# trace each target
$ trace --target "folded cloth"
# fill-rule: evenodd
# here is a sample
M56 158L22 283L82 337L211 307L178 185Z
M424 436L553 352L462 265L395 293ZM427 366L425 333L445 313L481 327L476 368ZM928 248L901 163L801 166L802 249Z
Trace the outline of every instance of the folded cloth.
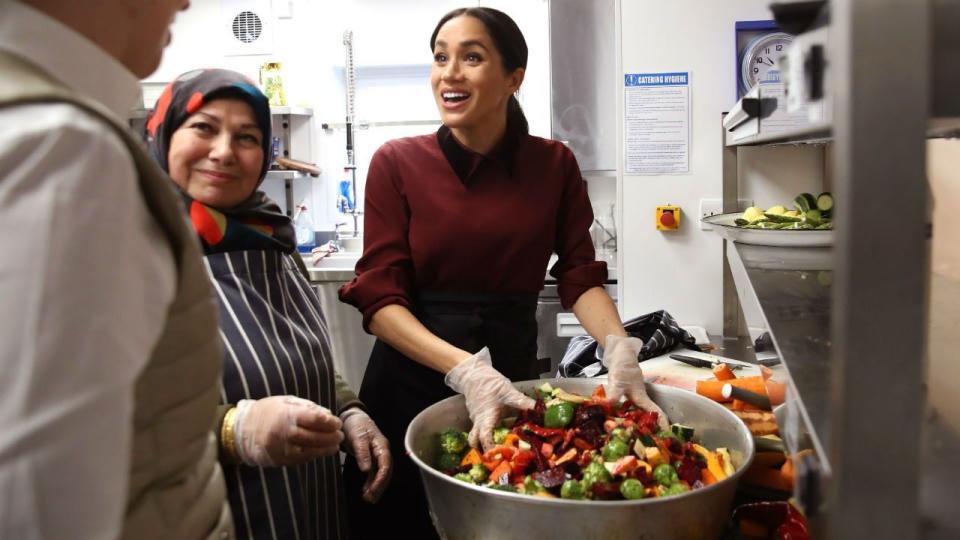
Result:
M699 350L692 335L680 327L669 313L664 310L660 310L624 322L624 328L630 336L640 338L644 343L638 355L639 362L661 355L679 346L695 350ZM606 369L602 364L603 350L590 335L573 337L558 367L557 377L565 378L582 377L593 377L606 374Z

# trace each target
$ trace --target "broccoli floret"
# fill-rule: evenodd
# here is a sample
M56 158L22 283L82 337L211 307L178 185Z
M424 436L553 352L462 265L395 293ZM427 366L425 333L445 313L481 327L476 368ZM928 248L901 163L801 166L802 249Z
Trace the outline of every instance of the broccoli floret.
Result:
M628 444L631 438L631 433L629 429L618 427L613 429L610 433L610 439L618 439Z
M644 498L645 494L643 484L638 480L633 478L629 478L624 480L620 487L620 491L624 498L631 500Z
M524 493L532 495L535 494L545 492L546 488L539 482L534 479L529 475L527 475L524 480L523 485Z
M481 464L474 464L468 472L466 473L469 477L471 482L476 484L480 484L486 481L488 478L489 473L485 466Z
M468 473L457 473L454 477L455 479L468 483L474 484L473 480L472 479Z
M460 455L467 449L468 443L468 434L455 428L449 428L440 433L440 445L443 453Z
M455 454L443 453L438 457L437 468L444 472L451 473L459 469L461 458Z
M668 487L675 484L679 481L677 470L670 464L663 463L656 466L653 471L653 477L659 484L665 487Z
M595 482L609 482L613 479L610 474L604 466L602 460L595 458L582 470L582 475L583 487L585 491L589 490Z
M494 429L493 434L493 439L494 443L498 445L503 444L506 437L510 432L509 428L500 427Z
M630 452L630 449L626 442L619 438L611 437L608 443L603 447L602 452L603 458L608 462L613 463L618 459L626 455Z
M561 487L561 498L566 499L583 499L585 496L585 490L583 485L579 482L575 480L569 479L564 482Z

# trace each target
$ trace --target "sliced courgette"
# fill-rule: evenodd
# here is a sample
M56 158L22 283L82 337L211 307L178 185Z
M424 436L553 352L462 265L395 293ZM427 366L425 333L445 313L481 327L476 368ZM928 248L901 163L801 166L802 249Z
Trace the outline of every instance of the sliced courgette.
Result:
M812 194L808 193L800 193L794 200L795 205L799 211L803 214L812 209L816 209L816 198Z
M829 192L824 192L819 195L816 200L816 208L825 213L832 211L834 204L833 195Z
M801 221L801 218L797 217L788 216L784 214L776 214L767 212L763 215L772 222L779 223L788 223L797 222Z
M751 223L747 220L742 218L736 218L734 221L735 225L740 226L745 226Z
M688 441L692 440L695 432L694 428L684 425L675 423L671 425L671 432L683 441Z

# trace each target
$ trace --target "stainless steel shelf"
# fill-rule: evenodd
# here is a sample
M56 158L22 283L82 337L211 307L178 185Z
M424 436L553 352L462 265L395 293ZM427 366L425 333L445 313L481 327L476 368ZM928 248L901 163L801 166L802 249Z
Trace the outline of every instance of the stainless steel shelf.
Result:
M756 246L727 241L727 254L737 291L749 326L763 328L769 332L778 353L788 372L790 393L787 404L792 417L796 417L800 423L793 431L788 425L782 430L784 439L792 453L812 447L819 458L821 470L828 474L830 469L827 459L830 433L828 404L830 397L830 368L831 348L830 335L831 247L809 248Z
M741 303L758 311L790 376L789 388L796 401L787 405L795 408L800 425L800 440L784 439L792 452L813 447L823 471L829 476L831 468L827 458L831 449L830 387L831 367L830 311L833 257L831 248L787 248L747 245L728 241L727 253ZM956 511L955 489L960 483L960 467L956 467L956 456L960 454L960 397L942 390L931 395L922 429L919 506L923 539L960 538L960 515ZM931 293L945 312L934 312L933 321L934 331L946 335L960 312L960 282L933 274ZM930 377L949 377L955 370L944 351L934 351L928 371Z
M832 142L832 126L828 123L811 124L797 129L778 133L766 134L760 133L733 140L738 130L752 128L755 132L757 119L754 119L727 133L725 144L729 147L750 146L767 146L797 144L826 144ZM927 138L931 139L940 138L960 138L960 117L938 117L929 119L927 123Z
M271 115L285 115L309 117L313 116L313 112L312 108L291 106L271 106Z
M290 180L308 177L308 175L299 171L285 170L268 170L265 179L270 180Z
M737 132L742 129L750 129L753 123L764 121L755 119L746 123L732 132L728 132L725 142L727 147L767 145L798 144L824 144L831 141L831 125L827 123L812 123L796 129L774 133L758 133L734 140ZM754 126L754 132L758 129Z

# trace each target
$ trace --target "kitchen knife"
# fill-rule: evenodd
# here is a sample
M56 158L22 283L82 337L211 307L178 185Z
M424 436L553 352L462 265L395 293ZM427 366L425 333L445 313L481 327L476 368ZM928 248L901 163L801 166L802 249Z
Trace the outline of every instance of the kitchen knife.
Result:
M737 370L743 368L743 365L720 361L713 361L701 358L679 354L670 354L670 358L692 366L700 368L709 368L711 369L720 364L726 364L732 370Z

